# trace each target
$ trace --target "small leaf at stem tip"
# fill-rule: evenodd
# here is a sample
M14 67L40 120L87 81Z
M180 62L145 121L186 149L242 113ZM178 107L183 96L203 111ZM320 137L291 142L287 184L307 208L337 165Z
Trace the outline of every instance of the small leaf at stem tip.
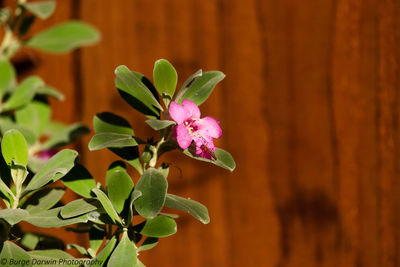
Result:
M166 94L172 98L174 94L176 88L178 76L176 71L175 69L170 62L164 59L160 59L155 62L153 73L153 78L155 86L160 95Z
M17 130L11 129L6 132L3 136L1 143L1 150L5 161L7 165L12 166L14 161L25 166L27 165L28 159L28 150L26 141L23 135Z

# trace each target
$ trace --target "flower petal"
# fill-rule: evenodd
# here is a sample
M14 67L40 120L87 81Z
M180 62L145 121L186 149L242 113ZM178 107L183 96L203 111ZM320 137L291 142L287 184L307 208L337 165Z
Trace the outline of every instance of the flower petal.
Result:
M174 101L173 100L170 104L169 109L169 113L172 119L178 124L183 124L184 121L190 118L191 114L189 114L187 110L181 105Z
M220 126L219 127L219 122L213 118L209 116L207 116L195 122L195 126L197 127L197 131L201 136L206 137L219 138L222 134L222 130Z
M177 126L176 127L176 139L180 148L185 149L187 149L190 145L193 139L192 140L192 136L189 135L188 131L184 125L179 125Z
M201 113L197 105L193 102L189 100L185 99L182 102L182 104L186 111L190 114L189 118L200 118Z

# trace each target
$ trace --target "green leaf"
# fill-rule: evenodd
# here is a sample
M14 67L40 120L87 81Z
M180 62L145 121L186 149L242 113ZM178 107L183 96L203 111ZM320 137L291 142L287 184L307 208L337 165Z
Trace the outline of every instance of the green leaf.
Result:
M14 129L19 131L25 138L28 144L32 146L33 145L35 144L37 140L37 136L31 130L26 127L15 123L3 116L4 117L0 117L0 129L3 134L3 136L5 132L11 129Z
M28 255L35 256L45 257L54 258L69 259L73 259L75 258L71 255L61 250L55 249L48 249L44 250L39 250L27 252L30 254Z
M113 236L108 242L105 246L100 252L93 260L97 260L97 261L102 263L106 262L106 261L109 257L113 250L115 246L116 242L117 241L115 236Z
M155 130L160 130L166 128L171 125L174 125L175 123L174 121L166 120L162 120L150 119L145 121L149 126Z
M175 234L177 231L177 226L174 220L174 219L171 218L167 216L158 216L152 219L149 219L143 223L144 224L139 227L143 227L139 232L143 235L151 237L166 237Z
M67 249L75 248L79 253L85 256L89 255L87 250L83 247L76 244L70 243L67 245Z
M51 181L54 182L61 178L71 170L74 165L75 160L78 155L76 151L68 149L64 149L58 153L48 160L46 165L37 173L34 176L25 189L26 192L37 189L45 185Z
M125 166L120 164L119 162L115 162L118 164L112 164L109 168L106 175L106 183L108 196L115 209L117 213L121 213L124 207L125 201L129 201L132 189L134 185L131 178L127 172Z
M174 94L176 88L178 76L176 71L175 69L170 62L164 59L161 59L156 61L154 66L153 73L153 78L155 86L160 95L166 94L172 98Z
M126 136L128 140L127 142L130 143L130 139L133 138L137 142L134 137L134 132L130 125L128 121L121 117L109 112L104 112L96 115L93 120L94 128L97 134L104 133L110 133L130 135L130 137ZM137 169L139 173L143 172L141 164L139 160L139 152L137 147L115 147L113 148L109 147L111 151L126 160L130 164Z
M184 95L191 84L197 79L202 76L203 73L201 69L195 73L190 76L184 83L179 91L176 95L175 100L176 102L181 103L181 99L183 95Z
M135 190L141 191L142 196L135 200L134 203L136 211L142 216L146 218L151 219L157 216L163 206L165 201L168 184L165 178L162 173L158 170L153 168L148 168L143 174L140 178L137 184Z
M14 68L10 62L6 60L2 60L1 62L0 60L0 99L2 99L3 95L8 91L10 87L15 85L15 77L16 77Z
M52 87L45 85L46 86L42 86L36 89L36 94L43 95L45 95L53 97L61 101L63 101L65 98L65 96L59 91Z
M89 150L93 151L105 148L112 148L117 147L115 148L130 146L136 146L138 145L135 139L131 135L114 133L99 133L92 137L89 144Z
M60 201L65 191L64 189L60 188L45 188L41 190L36 192L30 196L29 197L26 201L23 206L30 214L33 214L45 211L51 208Z
M49 249L45 250L37 250L28 252L29 255L34 259L35 259L35 265L32 266L36 266L41 267L58 266L62 266L64 265L70 267L78 267L82 266L79 263L75 264L68 264L66 263L70 260L74 260L73 256L61 250L55 249Z
M222 149L218 148L216 148L215 154L216 160L211 160L200 157L196 155L195 155L194 151L191 151L187 149L183 151L185 155L186 155L197 160L208 162L212 163L227 170L232 171L235 169L236 165L233 158L230 153Z
M62 219L60 215L60 210L61 212L62 207L58 207L58 208L51 209L46 211L34 214L31 215L23 220L27 222L38 227L49 228L56 228L68 225L79 223L86 223L88 220L88 215L86 214L80 216L67 219Z
M137 257L136 246L130 241L128 236L127 231L124 231L121 240L114 251L113 252L109 260L108 265L108 266L117 267L136 266L137 261Z
M11 190L4 182L0 177L0 192L4 194L7 198L12 199L12 196L14 196L13 192ZM4 198L3 201L5 200Z
M141 112L150 118L154 118L159 117L160 111L163 111L163 109L151 92L141 81L138 77L125 66L120 66L115 69L116 78L115 83L122 97L126 101L134 108Z
M65 175L65 176L61 178L62 183L77 194L86 198L90 198L91 196L91 190L96 187L96 183L92 176L89 172L85 167L78 163Z
M0 210L0 219L4 219L5 220L11 225L17 224L19 222L25 219L25 217L29 216L29 212L25 210L18 208L16 209L4 209Z
M155 247L158 243L158 238L151 237L147 237L141 245L137 250L139 252L149 250Z
M48 104L38 101L33 101L22 108L17 110L15 113L16 118L16 122L20 125L24 126L30 130L35 133L36 136L41 136L41 135L48 124L50 120L51 110Z
M130 125L128 121L124 119L124 118L109 112L102 112L104 113L99 113L94 117L93 122L94 128L96 133L113 133L124 134L133 136L134 132Z
M87 24L81 22L75 21L71 21L65 23L59 24L51 28L45 30L35 35L27 41L26 45L30 47L34 48L48 52L55 53L65 53L82 46L94 44L99 40L100 36L97 30L93 27Z
M44 150L59 147L68 144L76 138L81 135L89 133L88 128L83 125L78 123L66 126L60 123L50 123L45 132L50 137L47 141L41 145L41 149Z
M210 220L207 208L203 205L200 203L190 199L188 199L174 195L170 194L167 194L165 204L165 206L169 207L169 208L181 210L187 212L195 218L202 222L203 224L207 224L211 221Z
M0 259L2 259L2 266L4 261L5 264L3 265L7 265L11 260L24 262L28 266L31 262L31 258L29 254L21 248L12 242L10 241L5 241L3 245L3 247L0 254Z
M25 8L35 15L42 19L46 19L54 12L55 8L56 5L54 1L45 1L41 2L35 2L25 3L23 4Z
M32 99L37 88L44 85L43 81L38 77L34 76L31 76L24 80L16 89L11 96L3 105L1 109L3 111L7 111L9 110L18 108L29 103Z
M140 191L136 190L132 191L128 208L128 214L124 225L127 226L132 222L133 216L133 204L135 200L139 198L142 194Z
M97 188L93 188L92 191L97 197L100 202L107 213L113 221L115 224L115 221L122 223L121 220L118 215L107 195L99 189Z
M79 199L72 201L67 204L61 208L61 210L60 215L64 218L69 218L85 214L97 209L100 206L98 201L96 200L98 199Z
M23 237L20 242L23 246L31 250L34 250L39 242L40 241L40 237L38 235L30 233L25 233Z
M28 159L28 150L26 141L23 135L17 130L11 129L5 133L1 142L1 149L5 162L10 166L12 166L14 161L25 166L27 165Z
M226 77L222 72L216 71L203 72L202 76L197 78L187 89L179 101L180 104L184 98L192 101L198 105L201 105L209 96L213 90L217 83L218 83Z

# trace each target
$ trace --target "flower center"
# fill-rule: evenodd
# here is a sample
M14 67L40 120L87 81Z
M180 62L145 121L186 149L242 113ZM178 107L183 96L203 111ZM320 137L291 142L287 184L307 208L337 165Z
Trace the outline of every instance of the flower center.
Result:
M195 131L197 131L197 127L194 123L198 120L196 119L189 119L190 120L186 120L184 123L185 126L188 131L188 133L192 136L196 136L200 135Z

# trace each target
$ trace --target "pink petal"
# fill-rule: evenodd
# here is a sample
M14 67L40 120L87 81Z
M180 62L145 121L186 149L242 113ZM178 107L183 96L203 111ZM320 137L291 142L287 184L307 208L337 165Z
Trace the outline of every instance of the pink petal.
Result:
M193 102L189 100L185 99L182 102L182 104L185 110L190 114L189 118L200 118L201 113L197 105Z
M201 136L206 137L219 138L222 134L222 130L220 126L218 121L211 117L208 116L196 121L195 126L197 126L197 131Z
M184 121L190 118L191 114L188 114L187 110L181 105L174 101L173 100L170 104L169 109L169 113L172 119L178 124L183 124Z
M179 146L183 149L187 149L190 145L193 139L192 138L189 134L188 131L184 125L180 125L176 126L176 138Z
M205 138L199 137L195 137L194 142L195 140L196 148L196 155L208 159L212 159L212 158L211 154L215 152L216 149L213 142L212 138L209 138L207 141Z

